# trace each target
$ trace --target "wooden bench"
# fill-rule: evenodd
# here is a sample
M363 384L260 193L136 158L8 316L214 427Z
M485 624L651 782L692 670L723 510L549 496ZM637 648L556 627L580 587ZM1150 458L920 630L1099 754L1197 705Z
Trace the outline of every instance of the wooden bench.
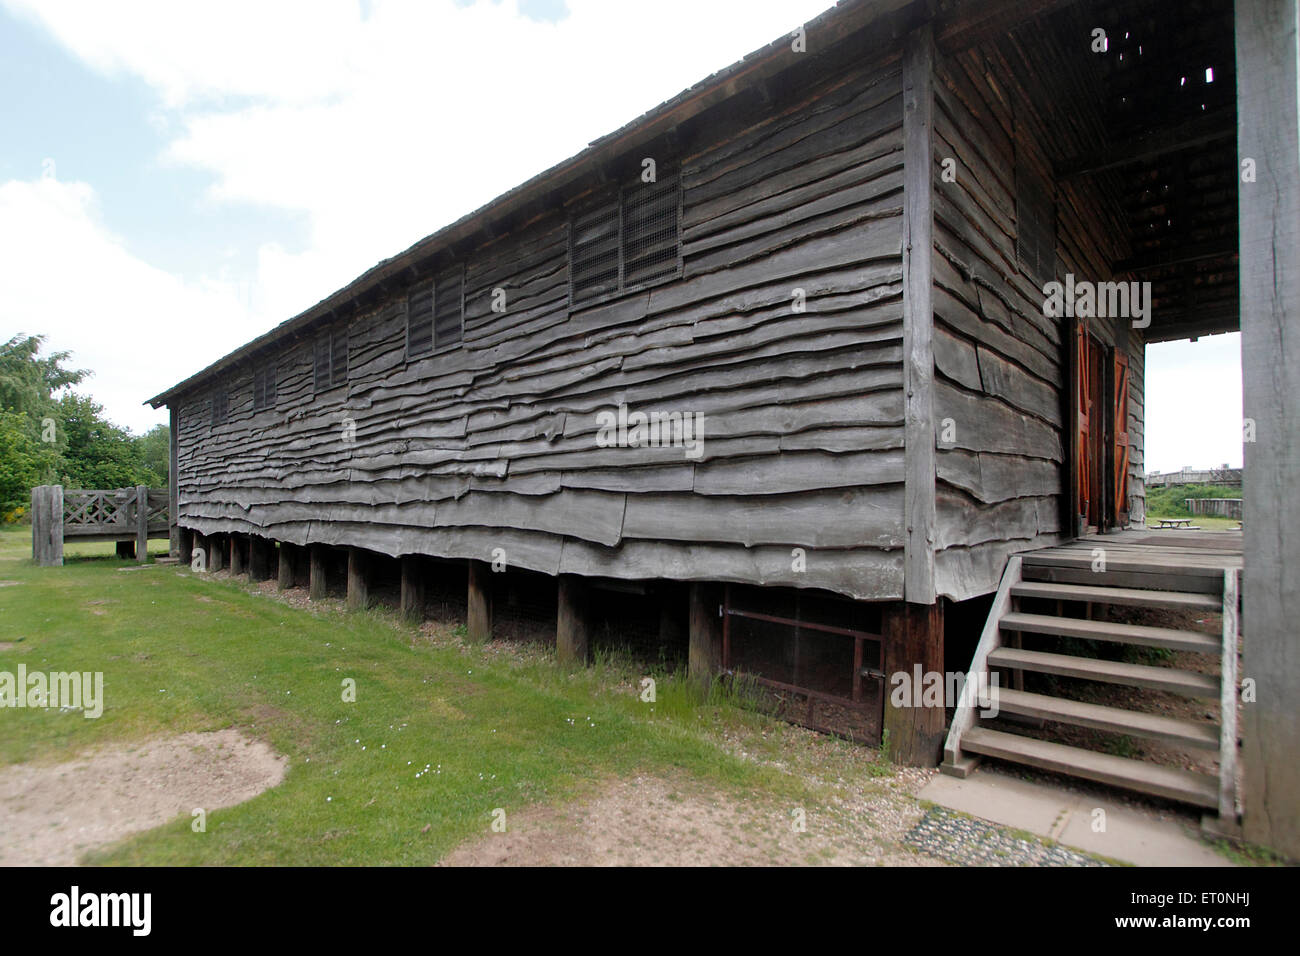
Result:
M1157 518L1157 528L1190 528L1192 519L1190 518Z

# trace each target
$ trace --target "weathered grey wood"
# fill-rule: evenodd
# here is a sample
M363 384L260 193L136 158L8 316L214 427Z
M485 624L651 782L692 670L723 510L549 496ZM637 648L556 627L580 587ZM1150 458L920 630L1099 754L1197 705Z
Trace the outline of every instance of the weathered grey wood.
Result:
M322 545L312 545L309 549L309 600L320 600L327 597L326 550Z
M218 535L206 537L207 555L207 567L210 572L215 573L221 571L225 565L225 557L226 547L224 538Z
M181 558L179 530L179 474L178 461L180 437L179 432L179 409L174 406L169 409L169 471L168 475L169 519L169 555Z
M1235 568L1224 571L1224 582L1220 646L1220 724L1219 747L1219 817L1222 824L1235 829L1238 819L1237 781L1238 753L1237 711L1239 691L1238 675L1239 573Z
M486 641L492 638L492 568L487 562L472 559L467 562L468 570L467 614L467 635L471 641Z
M1218 750L1220 745L1219 729L1213 723L1166 717L1155 714L1087 703L1066 698L1041 695L1001 687L995 692L998 711L1120 734L1150 738L1201 749Z
M297 555L296 546L290 543L280 542L278 547L277 572L277 590L289 590L295 585L295 570Z
M424 618L425 580L427 572L423 562L418 555L403 555L401 559L400 584L400 612L408 621L419 623Z
M149 505L148 498L150 489L146 486L137 486L135 490L136 502L136 539L135 544L136 558L139 563L148 563L148 542L149 533L148 519ZM187 559L189 555L182 555L183 560Z
M556 637L557 659L562 666L585 665L588 657L589 617L587 586L583 578L573 575L560 575L557 579L557 614Z
M346 603L349 609L364 610L370 606L370 559L368 553L360 548L353 547L348 549L348 561Z
M1185 696L1206 697L1218 697L1220 688L1218 678L1196 672L1167 667L1134 664L1053 653L1015 649L1003 646L988 655L988 665L1026 670L1177 693Z
M706 689L721 669L723 655L722 636L722 590L714 585L694 582L689 585L688 672L691 678Z
M1257 701L1244 707L1244 832L1247 839L1273 848L1296 860L1300 854L1300 761L1294 758L1300 751L1300 667L1296 666L1295 615L1300 603L1300 497L1295 494L1295 463L1300 460L1300 419L1294 397L1300 393L1300 164L1297 156L1298 126L1296 37L1300 19L1295 1L1239 0L1235 4L1238 155L1255 160L1257 182L1238 182L1243 408L1247 421L1254 425L1255 441L1244 444L1245 558L1249 570L1244 580L1243 629L1246 635L1243 673L1257 681Z
M935 601L934 558L935 528L935 425L932 278L934 195L931 172L933 160L934 49L932 27L928 23L905 38L903 65L903 113L905 170L903 227L904 231L904 390L906 398L906 482L904 502L905 558L904 598L911 603L931 604Z
M63 488L57 484L34 487L31 493L32 509L33 560L39 567L63 566L63 509Z

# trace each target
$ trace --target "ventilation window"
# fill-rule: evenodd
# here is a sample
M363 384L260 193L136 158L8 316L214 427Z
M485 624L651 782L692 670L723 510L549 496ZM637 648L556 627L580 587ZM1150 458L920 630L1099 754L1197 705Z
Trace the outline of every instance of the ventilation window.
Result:
M425 282L411 290L408 295L407 308L407 358L412 359L431 354L433 347L434 286L432 282Z
M346 383L348 371L348 351L349 343L347 329L326 332L316 340L314 355L314 392L320 393L333 387Z
M602 202L574 217L570 224L570 268L571 298L574 303L637 287L678 273L680 266L680 178L675 172L659 176L656 182L642 182L639 177Z
M228 415L228 392L221 390L213 393L211 398L210 411L210 425L216 425L226 422Z
M1016 175L1017 259L1021 272L1040 285L1053 280L1056 271L1055 225L1055 209L1050 190L1022 164L1017 163Z
M255 370L253 378L253 410L258 411L273 407L276 402L276 374L274 365L266 365Z
M458 343L463 339L463 302L464 270L462 265L458 264L442 272L435 281L434 298L433 347L440 348Z

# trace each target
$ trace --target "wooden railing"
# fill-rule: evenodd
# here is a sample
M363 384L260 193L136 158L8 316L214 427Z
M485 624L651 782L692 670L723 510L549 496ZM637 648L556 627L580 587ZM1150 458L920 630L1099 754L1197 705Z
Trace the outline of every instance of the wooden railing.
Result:
M169 495L167 489L151 489L145 486L112 490L66 490L56 484L32 488L33 559L39 566L58 566L63 564L63 541L69 537L84 540L110 540L125 544L134 543L137 561L147 562L147 542L150 537L163 537L169 534Z

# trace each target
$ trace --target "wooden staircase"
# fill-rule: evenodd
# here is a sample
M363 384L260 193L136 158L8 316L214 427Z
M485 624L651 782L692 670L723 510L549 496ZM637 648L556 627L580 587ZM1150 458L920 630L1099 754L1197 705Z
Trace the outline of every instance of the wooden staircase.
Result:
M1238 819L1236 710L1239 570L1202 564L1159 564L1121 553L1098 570L1088 550L1015 555L1009 560L967 676L989 675L987 700L979 701L979 681L968 678L946 740L942 772L964 777L983 755L1194 805L1218 813L1217 830L1234 829ZM1024 690L1022 674L1037 673L1220 700L1220 721L1188 720ZM1045 721L1119 735L1160 740L1181 748L1218 751L1218 776L1040 739L1030 734ZM1093 609L1103 605L1222 612L1223 625L1219 636L1185 630L1093 620ZM1085 656L1078 639L1206 655L1218 659L1218 675L1158 664L1134 664ZM986 715L995 706L999 722ZM1027 636L1036 649L1022 647Z

